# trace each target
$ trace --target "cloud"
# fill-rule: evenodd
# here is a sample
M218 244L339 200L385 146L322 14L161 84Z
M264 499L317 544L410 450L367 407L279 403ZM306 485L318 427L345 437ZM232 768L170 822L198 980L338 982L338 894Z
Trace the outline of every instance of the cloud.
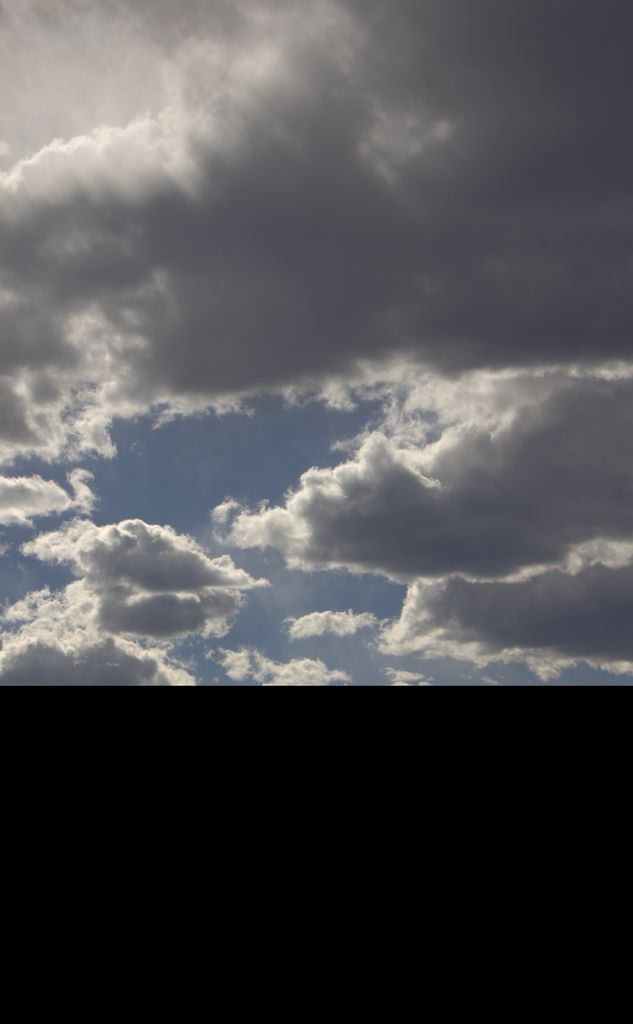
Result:
M483 667L497 662L525 663L544 680L557 678L564 668L581 662L616 673L633 674L633 648L630 625L633 610L633 552L626 567L611 568L596 564L573 574L555 570L518 583L474 582L455 577L440 583L417 583L411 587L400 619L384 630L380 646L383 653L401 656L415 654L428 658L446 657L468 661Z
M170 665L155 655L139 649L123 647L111 638L76 650L63 651L58 647L35 643L17 650L10 648L4 655L0 655L0 686L54 686L58 687L117 686L123 687L140 686L167 686L194 685L194 680L185 670Z
M352 611L344 612L337 612L328 611L314 613L298 618L291 618L286 621L286 626L290 640L297 641L323 636L329 634L342 638L352 637L362 630L375 628L378 623L377 617L370 613L356 614Z
M386 673L391 682L392 686L400 687L405 686L428 686L432 685L426 678L416 673L391 668L387 668Z
M504 594L518 603L547 582L566 604L584 579L596 592L626 578L625 551L631 540L632 237L630 220L633 156L629 119L631 10L619 0L580 5L574 0L327 0L110 4L87 0L4 0L0 4L0 87L4 100L0 187L0 465L31 455L45 461L114 455L111 422L152 411L163 419L214 406L238 408L241 395L316 393L340 407L364 389L382 398L387 411L337 468L309 470L282 504L250 513L225 504L215 518L237 547L275 547L293 567L375 572L436 595L456 642L475 651L506 651L506 638L474 625L466 594ZM40 537L30 554L72 566L91 612L108 636L166 637L225 632L252 581L155 527L123 525ZM24 524L49 511L84 510L87 499L39 479L7 476L0 487L0 517ZM538 632L535 649L576 657L561 621L558 639ZM511 632L518 650L533 650L526 611L526 637ZM597 561L575 570L590 545ZM172 566L177 585L159 574L161 564Z
M280 507L261 506L253 512L227 502L222 518L225 541L239 548L276 548L292 568L306 571L336 569L381 575L410 587L400 621L382 629L380 647L386 655L419 654L427 658L461 658L482 666L495 661L527 662L544 678L577 661L633 671L628 590L633 559L632 382L628 370L586 374L558 370L540 374L470 374L446 386L436 378L391 395L383 421L361 435L351 457L332 468L308 470ZM327 614L297 621L297 636L325 632L330 620Z
M210 559L193 539L178 534L169 527L152 526L140 521L128 521L102 528L81 519L56 532L39 536L23 548L25 554L50 564L70 565L88 599L94 601L94 615L101 629L115 635L135 635L163 640L194 634L224 636L244 602L243 594L253 588L266 585L266 581L257 581L235 566L228 556Z
M0 622L0 680L1 684L98 685L190 685L196 682L188 669L173 655L173 642L189 635L221 637L228 632L249 590L266 584L239 570L228 556L210 559L195 541L170 529L132 520L100 528L88 520L76 520L58 531L42 534L23 547L24 554L51 565L68 565L79 579L57 592L43 589L4 609Z
M18 104L3 132L17 157L0 184L1 289L22 297L0 312L0 356L5 367L6 454L39 450L49 457L72 448L108 453L108 419L162 405L191 410L239 393L300 387L356 374L369 364L383 374L396 354L451 375L467 369L631 359L629 283L632 256L628 217L633 150L626 130L631 13L615 0L599 6L539 1L509 7L498 0L471 0L287 3L151 4L151 8L68 2L4 4L0 88ZM104 68L114 62L110 88L103 89ZM36 310L47 310L38 330Z
M427 394L421 419L418 409L361 437L356 455L332 469L310 469L280 507L263 507L254 512L232 508L226 539L238 547L274 547L284 554L291 568L339 568L385 575L403 583L420 577L439 578L456 573L476 578L499 578L562 563L577 545L600 539L624 542L633 538L633 521L629 497L632 491L633 384L630 379L600 379L557 374L535 381L532 377L498 380L498 395L488 378L485 402L468 406L469 387L476 392L477 381L463 381L465 406L442 424L442 402ZM507 400L514 394L514 408Z
M88 471L76 470L68 474L68 480L73 491L73 496L57 483L45 480L40 477L18 478L0 477L0 525L12 525L29 526L35 518L79 510L89 515L95 505L95 498L89 486L92 476Z
M57 595L47 590L34 594L6 611L3 625L10 627L1 632L0 665L0 686L151 686L194 685L194 677L163 650L143 648L140 644L125 638L103 636L98 627L89 596L81 583L74 583Z
M219 652L219 659L229 679L234 682L252 682L265 686L278 686L301 687L323 686L349 682L350 678L346 672L338 670L330 670L321 660L299 659L284 664L274 662L255 649L241 649L237 651L223 650Z
M55 137L74 137L101 125L121 123L132 119L140 106L151 108L161 87L160 49L144 31L128 6L113 0L107 4L73 0L3 0L0 10L0 61L6 105L3 111L3 133L12 150L20 156L35 152Z

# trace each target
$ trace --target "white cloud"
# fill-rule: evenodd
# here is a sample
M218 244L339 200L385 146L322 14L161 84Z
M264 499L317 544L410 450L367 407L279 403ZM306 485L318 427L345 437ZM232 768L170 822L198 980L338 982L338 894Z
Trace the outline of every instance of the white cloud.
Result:
M286 625L290 639L294 641L298 641L330 634L342 638L354 636L361 630L375 628L378 623L377 617L370 613L356 614L352 611L344 612L337 612L328 611L309 614L300 618L291 618L286 621Z
M90 134L66 140L54 140L37 153L16 163L10 170L0 173L0 199L5 203L5 217L15 216L19 209L16 204L43 202L58 204L74 196L83 195L93 200L108 198L132 203L147 197L152 191L175 186L186 191L191 186L195 173L184 144L168 132L161 118L157 119L144 118L123 127L106 127L94 129Z
M350 678L346 672L338 670L330 670L321 660L299 659L286 663L276 663L255 649L241 649L237 651L223 650L219 652L219 659L229 679L234 682L252 682L265 686L305 687L324 686L349 682Z
M127 123L140 113L153 107L161 99L161 63L163 55L149 32L144 30L133 10L138 6L111 0L106 4L82 0L2 0L0 19L0 80L4 99L2 118L3 135L20 157L40 149L54 138L70 138L84 133L99 125Z
M425 677L417 673L388 668L386 673L391 682L391 686L428 686L432 685Z
M94 507L95 497L89 486L92 475L84 470L76 470L68 474L68 480L73 492L72 496L56 482L43 480L40 476L14 478L0 477L0 525L15 525L30 526L35 518L74 511L80 511L88 515Z

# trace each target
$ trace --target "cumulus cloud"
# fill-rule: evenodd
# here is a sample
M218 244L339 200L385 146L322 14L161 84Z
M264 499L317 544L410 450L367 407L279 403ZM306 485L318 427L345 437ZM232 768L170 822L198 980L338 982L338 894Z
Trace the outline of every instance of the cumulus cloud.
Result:
M230 557L210 558L192 538L178 534L172 529L132 520L100 528L88 520L76 520L57 531L40 535L23 547L24 553L48 564L69 566L78 579L57 593L45 588L6 608L0 620L0 682L5 684L96 685L190 685L196 680L173 654L173 642L186 636L221 637L227 633L249 590L266 584L237 568Z
M396 655L417 654L426 658L447 657L471 662L481 667L494 663L525 663L544 680L557 678L563 669L581 662L616 673L633 674L633 648L630 625L633 608L633 566L630 561L626 567L615 569L596 564L576 574L552 571L519 583L477 582L454 577L440 583L417 583L411 587L400 619L385 629L380 640L383 653Z
M193 634L224 636L242 605L244 592L267 583L255 580L238 568L228 556L210 559L193 539L179 535L170 527L151 526L141 521L130 521L100 528L87 521L76 521L59 531L41 535L24 547L24 553L50 564L69 565L81 581L81 586L94 602L94 614L101 628L112 634L137 635L162 640Z
M297 641L323 636L328 634L343 638L352 637L362 630L375 628L378 623L377 618L371 613L356 614L352 611L344 612L327 611L314 613L298 618L291 618L286 621L286 626L290 640Z
M400 621L383 629L380 645L384 654L463 658L481 666L496 661L527 661L542 676L554 675L577 660L614 667L632 664L627 591L633 559L631 413L633 395L630 374L622 369L594 375L554 371L550 373L467 377L445 387L436 381L420 396L415 385L389 405L381 425L362 434L351 457L333 468L308 470L280 507L263 506L252 512L227 502L222 516L226 540L238 547L273 547L283 553L290 567L306 570L340 569L382 575L411 587ZM306 618L309 635L327 631L329 615ZM302 636L304 620L296 622L297 635ZM446 401L459 392L461 404Z
M503 392L514 393L504 378L499 381L500 396L489 395L483 416L477 404L441 423L441 402L430 420L411 417L408 432L402 419L362 437L356 455L332 469L309 469L283 506L250 511L230 509L228 540L239 547L274 547L283 552L291 566L303 568L339 568L383 574L400 581L458 573L478 578L509 577L526 569L559 564L580 544L601 539L624 542L633 538L633 521L629 498L632 491L633 386L630 379L596 379L558 375L536 381L527 377L525 395L519 400L521 380L514 380L515 405L509 409ZM427 411L432 411L432 396L426 396Z
M91 512L95 503L95 498L89 484L93 476L86 471L76 470L68 474L68 480L73 492L72 496L56 482L44 480L40 477L16 478L0 477L0 525L13 525L30 526L35 518L79 510L87 514Z
M275 662L256 650L246 648L235 651L225 650L219 651L219 659L229 679L234 682L250 682L265 686L310 687L317 687L350 682L350 677L346 672L338 670L330 670L321 660L299 659L284 664Z
M195 680L187 670L164 651L156 648L146 648L129 638L104 636L95 617L93 600L81 583L74 583L58 594L46 590L33 594L7 610L1 620L3 628L0 634L0 686L153 686L194 685Z

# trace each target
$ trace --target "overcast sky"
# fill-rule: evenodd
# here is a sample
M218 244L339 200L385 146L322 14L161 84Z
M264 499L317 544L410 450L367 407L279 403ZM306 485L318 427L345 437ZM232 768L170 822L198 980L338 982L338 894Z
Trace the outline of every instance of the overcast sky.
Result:
M271 685L633 682L633 165L631 44L633 9L619 0L18 0L0 1L0 684Z

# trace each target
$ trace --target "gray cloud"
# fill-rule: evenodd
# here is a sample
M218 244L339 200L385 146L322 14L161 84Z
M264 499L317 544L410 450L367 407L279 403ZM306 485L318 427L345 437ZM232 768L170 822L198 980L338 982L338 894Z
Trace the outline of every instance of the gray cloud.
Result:
M67 687L106 686L112 687L192 685L194 681L184 670L173 667L150 653L138 649L132 653L123 649L111 638L71 651L64 651L57 647L35 642L0 656L0 686L44 686Z
M308 471L283 507L234 513L227 537L238 547L277 547L294 567L346 568L381 573L404 581L422 577L442 577L456 572L477 577L506 577L526 567L559 564L575 546L596 538L625 540L633 535L632 476L633 386L630 380L564 379L554 386L544 378L540 402L535 393L521 409L519 388L516 393L517 409L504 424L505 409L491 422L472 420L445 427L438 441L426 444L417 441L414 421L399 440L379 431L367 436L353 459L332 469ZM487 398L489 410L495 405L493 392Z
M556 572L543 575L521 584L496 585L491 583L469 584L465 581L453 580L437 602L435 612L440 622L457 622L466 637L477 638L493 647L547 649L576 658L584 657L620 661L633 661L633 645L630 626L633 609L633 570L629 567L625 569L611 569L594 565L576 576Z
M579 662L585 662L617 672L633 673L633 645L630 625L633 612L633 550L629 550L628 564L620 568L591 565L576 573L551 571L525 581L513 583L475 582L455 577L441 583L413 585L405 603L401 619L384 631L380 645L385 653L458 658L484 665L495 662L525 662L544 679L556 678L564 667Z
M236 567L229 557L210 559L195 541L167 527L151 526L137 520L99 528L87 520L76 520L58 531L40 535L24 547L24 553L45 563L70 566L78 579L59 591L41 590L5 609L0 619L0 685L192 685L195 681L189 671L173 657L171 641L197 634L206 637L224 637L243 604L245 591L264 585Z
M482 665L495 661L525 661L546 679L578 660L623 671L633 671L629 595L633 554L631 416L633 394L631 379L569 375L558 372L535 377L531 374L465 377L450 385L431 380L419 395L415 387L393 406L380 428L362 435L355 455L334 468L308 471L281 507L263 507L252 513L228 502L218 520L226 541L238 547L272 547L282 552L292 569L335 569L380 574L411 585L400 621L383 627L379 645L389 657L416 653L428 658L458 657ZM305 619L310 635L326 630L328 614ZM461 406L452 405L455 394L461 395ZM300 637L304 619L295 624Z
M131 111L123 64L112 85L126 99L104 111L94 97L77 125L60 124L62 133L83 132L83 141L53 146L11 171L3 186L13 197L0 221L4 287L37 295L48 320L43 343L30 358L40 369L74 361L76 380L102 386L111 412L163 400L202 402L227 393L294 384L319 375L350 374L357 361L406 352L443 370L630 357L630 186L633 152L626 129L630 86L628 39L633 16L619 4L481 1L348 3L207 5L152 4L151 18L129 13L128 5L75 4L65 41L104 29L107 50L148 61L160 54L161 82L153 81L151 99ZM100 358L80 343L87 311L104 325ZM27 314L14 308L2 333L2 348L13 352L15 332L27 331ZM41 21L41 4L26 7Z
M628 570L601 565L570 571L575 552L586 543L626 544L630 538L632 185L630 41L633 13L619 0L580 4L570 0L339 0L106 4L92 0L0 0L0 89L7 100L0 127L0 464L29 453L51 460L93 452L111 456L110 421L163 405L184 413L237 394L397 377L393 364L406 363L409 383L425 381L429 425L384 423L345 466L307 474L284 507L235 517L232 538L238 546L277 546L293 564L380 572L403 581L442 580L442 614L495 649L506 642L473 623L465 595L476 585L523 601L542 586L577 608L565 589L585 579L596 596ZM76 592L106 632L167 637L227 628L246 582L231 563L216 564L170 535L161 539L143 524L129 540L111 528L60 556L64 541L39 540L31 553L71 564L80 577ZM464 373L480 370L481 411L453 419L434 401L443 386L458 404L476 402ZM508 403L493 370L529 368ZM565 623L556 619L559 639L537 632L537 649L570 652ZM621 360L621 380L596 371ZM523 608L526 636L515 641L528 650L531 612ZM601 645L621 654L627 642L611 638ZM506 582L528 568L538 577ZM614 629L626 619L613 608Z
M59 531L41 535L24 547L24 553L49 563L70 565L81 581L77 588L85 594L86 604L99 627L107 633L142 636L165 640L196 633L219 636L225 635L243 603L244 592L267 583L254 580L226 557L211 560L194 540L177 534L172 528L147 525L139 520L99 528L87 521L77 521Z
M0 379L0 444L21 445L26 445L35 441L35 437L29 425L26 404L13 390L10 381Z
M28 595L24 600L4 610L0 620L0 685L100 686L193 685L195 681L190 673L171 655L168 646L146 646L128 636L108 636L100 621L98 596L81 580L54 594L48 589Z

